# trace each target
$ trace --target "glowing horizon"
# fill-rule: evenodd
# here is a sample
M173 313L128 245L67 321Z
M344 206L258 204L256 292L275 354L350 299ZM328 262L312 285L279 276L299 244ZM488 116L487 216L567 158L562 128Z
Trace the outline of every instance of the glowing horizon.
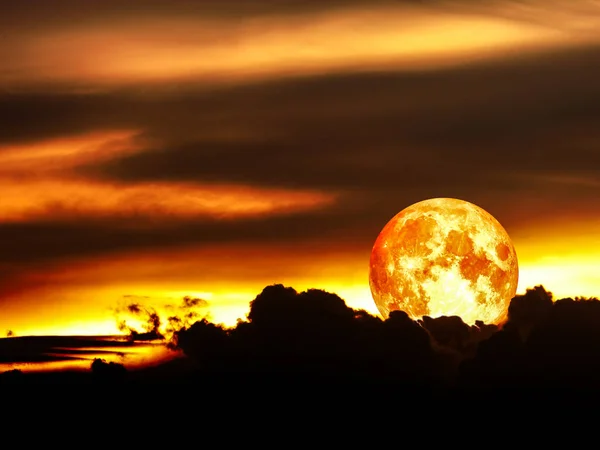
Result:
M228 290L226 280L219 281L216 286L207 284L201 289L185 289L186 285L196 283L179 281L175 289L144 287L143 281L137 286L121 286L117 283L104 294L102 287L93 285L86 289L76 291L75 296L92 296L95 292L102 305L96 312L102 319L82 318L81 310L76 303L72 306L73 319L50 325L40 325L38 317L32 315L26 320L37 324L3 328L12 330L16 336L35 335L125 335L129 333L118 331L117 316L111 309L128 302L122 297L126 291L131 297L130 302L157 309L164 321L167 315L164 310L165 303L177 304L186 296L197 297L205 300L209 303L203 310L211 322L230 327L235 326L238 320L246 320L250 302L269 284L284 284L300 292L311 288L322 289L339 295L349 307L365 310L374 316L380 316L369 289L368 280L361 276L361 263L349 264L347 260L338 260L336 271L343 272L343 266L354 268L348 270L349 276L346 280L341 279L331 280L306 277L294 280L290 275L268 281L247 281L241 290ZM585 257L576 254L566 258L554 255L536 256L531 262L520 257L519 276L517 295L523 295L527 289L540 285L553 294L553 300L570 297L594 298L598 296L598 285L595 276L599 267L597 261L598 255L592 253ZM121 314L135 328L142 331L143 320ZM521 248L526 258L530 255L524 246L516 242L517 253ZM120 272L119 268L113 270Z
M600 295L599 153L598 88L600 5L595 1L496 0L482 4L468 0L434 0L423 6L375 0L367 5L348 0L325 4L294 2L169 2L162 5L126 4L120 0L90 5L58 0L50 6L1 5L0 87L0 334L119 334L115 309L129 298L169 316L168 307L189 295L207 301L202 310L214 322L232 326L248 312L249 303L265 286L280 283L300 291L317 287L339 295L351 307L378 315L368 284L369 254L382 226L405 206L434 196L468 200L490 212L505 227L515 246L520 268L517 294L541 284L557 298Z

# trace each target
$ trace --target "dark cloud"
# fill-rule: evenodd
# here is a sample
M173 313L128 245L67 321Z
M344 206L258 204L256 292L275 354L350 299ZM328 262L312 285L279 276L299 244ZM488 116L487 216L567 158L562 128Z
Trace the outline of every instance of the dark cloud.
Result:
M276 372L283 382L302 373L308 379L324 376L331 379L339 379L344 373L358 382L372 370L377 373L382 384L387 380L397 380L395 387L402 386L404 380L426 385L432 380L435 363L428 333L402 311L394 311L385 322L364 312L350 309L338 295L314 288L300 293L295 289L281 285L268 286L252 301L247 322L242 321L233 329L227 330L204 319L178 331L174 337L175 345L190 357L197 359L208 375L216 373L244 373L243 378L270 377Z
M95 358L91 364L91 371L93 375L103 382L109 382L123 381L123 380L127 373L127 371L124 365L119 363L113 362L107 362L103 359L99 358Z
M0 98L0 139L5 142L62 135L66 133L111 128L135 128L143 130L155 145L146 151L85 169L84 173L129 180L169 180L228 181L294 187L399 189L418 184L443 188L447 186L489 186L491 177L505 176L507 171L583 171L600 164L596 146L599 139L600 101L599 73L600 51L594 48L586 50L436 72L338 75L286 80L229 88L159 87L145 92L140 88L109 94L34 96L8 95Z
M209 320L210 314L202 310L210 304L207 300L195 297L185 296L182 301L179 307L170 309L176 309L176 314L172 315L167 318L168 325L166 330L171 337L180 330L190 326L194 323L202 318Z
M0 224L0 259L12 264L135 249L222 242L280 242L330 236L367 249L383 224L402 207L424 198L438 196L460 197L479 203L511 228L526 216L566 214L591 208L599 200L600 154L596 150L600 140L600 49L590 48L576 52L548 54L441 71L320 76L216 88L185 85L125 89L109 94L18 94L0 96L0 139L4 142L40 139L76 131L132 127L141 130L152 146L137 154L78 168L78 174L107 180L154 181L238 182L264 186L325 189L342 193L338 204L323 210L294 215L230 222L210 220L139 223L135 220L88 220Z
M141 305L137 304L130 304L127 308L129 312L133 313L134 314L139 314L142 312L142 308Z
M424 185L489 184L489 175L512 170L583 170L600 161L594 146L582 142L582 137L599 141L598 123L600 116L600 91L597 83L600 51L592 49L576 55L546 55L537 59L418 74L382 74L329 76L267 83L263 85L234 89L209 97L186 94L186 106L164 105L170 116L151 132L164 141L160 147L94 168L114 177L136 180L168 179L223 180L278 185L321 187L397 187L414 186L416 182ZM216 130L231 130L231 137L216 139ZM247 139L236 138L236 133L248 133Z
M308 13L347 7L408 4L406 5L426 5L443 4L444 0L378 0L366 2L362 0L330 0L326 3L318 2L308 2L301 0L229 0L225 2L218 0L173 0L167 3L160 0L149 0L134 3L122 0L90 0L83 3L76 0L59 0L49 4L42 0L32 0L26 3L14 2L3 2L0 6L0 23L8 25L15 24L34 24L41 22L47 25L72 25L74 20L96 21L100 19L114 19L151 16L159 17L167 15L235 18L284 13ZM461 4L465 2L454 1L455 4Z
M98 94L89 93L71 94L54 93L50 92L12 94L8 92L0 93L0 144L30 142L99 130L119 128L129 128L138 123L135 119L143 107L143 102L133 102L129 96L122 95L118 92Z
M326 2L309 2L302 0L229 0L225 2L218 0L172 0L167 3L160 0L146 0L142 2L129 2L125 0L89 0L85 2L74 0L55 0L51 4L43 0L31 0L27 2L1 2L0 7L0 22L5 28L23 26L57 27L85 22L92 23L111 20L174 16L230 19L237 20L254 16L311 14L347 8L367 8L407 6L420 6L448 10L470 11L491 14L511 18L524 18L530 21L536 21L538 13L546 8L560 9L566 12L589 12L595 6L580 2L562 2L558 1L542 2L534 0L330 0Z
M127 320L125 319L118 320L117 327L121 332L127 332L131 341L146 341L161 340L165 338L161 332L161 318L157 311L152 307L146 306L136 303L132 303L125 306L124 311L120 308L116 308L116 312L118 316L121 312L126 312L143 321L143 330L141 332L127 324Z
M432 72L337 75L283 80L204 93L186 92L183 98L174 94L160 109L169 111L168 117L144 127L159 144L143 152L84 169L85 174L129 181L167 180L222 181L300 188L318 188L362 193L370 198L370 207L389 213L399 204L429 196L463 196L506 211L496 196L511 204L526 197L534 198L541 209L548 208L544 199L572 204L574 195L584 207L598 200L598 189L580 184L545 182L540 178L557 173L598 180L600 132L600 93L599 83L600 52L596 47L567 53L553 53Z
M209 304L206 300L199 298L187 296L186 295L183 299L183 303L181 307L185 309L197 307L201 307L206 306Z
M538 400L549 400L554 406L560 400L585 398L588 402L600 385L600 362L597 357L600 347L600 301L596 298L563 298L553 301L551 294L539 285L514 298L510 304L508 321L500 326L478 323L470 328L458 316L424 317L422 321L412 321L404 311L395 311L385 320L351 308L335 293L313 288L299 293L292 287L277 284L266 286L252 301L247 319L228 329L202 318L175 331L170 344L183 354L180 358L152 367L128 372L123 364L109 363L96 357L91 364L89 373L76 375L68 371L29 373L12 370L0 374L0 384L54 382L64 385L76 382L117 382L130 387L157 386L156 381L172 387L181 386L184 392L204 399L207 393L198 387L209 385L218 391L240 393L253 402L273 393L290 403L298 392L304 398L312 394L321 399L335 391L356 397L356 386L369 386L373 391L389 400L422 402L429 410L436 400L446 406L470 401L479 406L491 395L511 404L546 405ZM48 355L66 348L84 355L89 347L116 346L125 349L134 344L90 337L80 338L63 336L0 339L0 362L49 362Z
M119 331L127 333L129 340L133 342L163 340L179 330L190 325L203 317L207 319L208 315L204 310L209 304L207 300L195 297L185 296L178 306L166 305L171 314L165 317L161 316L155 307L151 306L152 298L146 297L124 295L123 298L129 300L133 298L144 300L144 303L129 303L117 306L114 310ZM142 322L142 331L130 325L127 320L132 317Z
M151 227L133 225L124 227L121 221L79 221L69 222L0 224L0 262L13 263L41 262L56 259L71 257L83 257L91 255L148 248L163 248L173 246L235 242L242 243L253 242L267 244L285 243L292 239L309 239L317 236L324 237L343 234L345 226L340 218L364 225L366 217L361 220L362 211L348 209L346 212L337 209L333 211L320 211L298 215L290 215L265 219L226 221L194 221L165 223ZM349 231L352 236L352 227Z
M83 358L95 354L101 354L114 355L120 353L115 348L124 351L132 347L131 343L103 337L97 337L89 336L85 337L65 336L36 336L10 337L0 340L0 363L57 361Z
M553 302L549 293L541 285L512 300L508 322L501 326L487 325L481 322L469 327L457 316L424 319L413 323L403 311L396 311L386 321L346 307L343 300L334 294L314 289L299 293L289 286L273 285L265 288L251 303L247 322L241 322L233 329L224 329L205 320L180 330L175 336L175 342L187 355L200 361L206 373L243 373L242 380L257 373L264 378L276 373L278 377L335 373L337 381L363 375L381 381L388 379L385 371L398 365L419 372L416 379L407 373L394 373L390 380L396 380L395 386L404 386L403 377L443 387L472 389L481 387L511 391L515 389L569 389L577 387L597 389L599 381L598 359L594 356L600 346L600 334L597 326L600 319L600 301L594 298L562 299ZM524 327L528 329L527 338L521 332ZM389 363L383 365L380 357Z

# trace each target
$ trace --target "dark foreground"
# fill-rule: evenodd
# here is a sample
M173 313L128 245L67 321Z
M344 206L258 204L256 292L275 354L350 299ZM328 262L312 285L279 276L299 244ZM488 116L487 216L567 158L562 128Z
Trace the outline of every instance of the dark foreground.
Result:
M171 402L171 409L181 401L203 406L222 404L243 408L274 401L281 408L300 404L353 403L375 402L397 412L418 408L452 417L467 407L471 415L485 414L493 409L528 411L541 405L587 404L596 407L600 396L600 299L562 299L555 301L541 286L514 298L509 308L508 321L501 326L483 324L467 325L458 317L424 318L417 322L401 311L393 311L385 320L348 308L340 297L321 291L298 292L277 284L265 289L252 303L248 320L229 330L202 319L176 332L170 345L184 356L147 368L133 368L97 357L86 371L57 371L42 373L3 372L0 376L0 394L4 400L37 392L38 397L55 396L53 403L74 393L78 393L77 408L93 402L106 408L120 408L134 397L147 403ZM21 340L20 355L35 341Z
M420 423L419 416L428 421L454 421L465 415L472 416L469 420L484 420L491 415L553 414L579 408L594 408L600 400L600 390L575 385L554 387L548 384L530 385L459 386L437 383L378 380L353 374L323 375L296 373L205 373L190 360L180 359L158 367L128 372L119 376L105 376L87 372L72 372L4 374L0 383L0 395L6 407L27 399L28 404L60 405L82 413L108 411L123 402L136 406L135 413L143 416L146 409L150 412L156 408L186 411L190 408L199 408L196 413L204 414L224 408L234 408L236 415L244 411L251 416L261 410L285 420L286 415L304 415L303 411L313 414L358 415L366 414L373 420L379 412L392 415L397 420L405 418Z

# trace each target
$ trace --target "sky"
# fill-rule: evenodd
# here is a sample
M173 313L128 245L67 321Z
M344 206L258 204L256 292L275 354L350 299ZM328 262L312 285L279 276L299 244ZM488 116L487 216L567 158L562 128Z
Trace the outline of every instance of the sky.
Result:
M520 265L519 292L541 283L558 297L599 295L600 283L600 0L469 0L327 1L242 0L218 1L32 0L0 4L0 334L115 334L121 306L132 299L167 313L186 296L203 298L204 312L214 322L233 325L248 312L249 303L265 286L279 282L297 289L320 288L339 294L349 306L377 313L368 285L368 261L374 241L387 221L410 204L432 197L456 197L477 204L497 218L513 239Z

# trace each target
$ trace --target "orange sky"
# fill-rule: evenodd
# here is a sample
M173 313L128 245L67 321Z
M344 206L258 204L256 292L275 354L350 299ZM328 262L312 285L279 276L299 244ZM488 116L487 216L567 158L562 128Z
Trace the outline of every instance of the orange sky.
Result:
M43 1L28 9L18 5L1 6L0 85L0 329L18 334L111 334L117 331L116 307L132 297L163 312L188 294L208 301L203 310L213 320L230 325L247 314L249 301L268 284L283 283L299 290L315 287L334 291L354 307L377 313L368 288L368 257L378 232L393 215L413 202L436 196L464 198L486 209L503 224L515 242L520 265L520 291L541 283L557 296L596 296L600 291L600 107L600 34L600 4L596 1L515 2L433 1L425 7L406 2L339 0L319 7L265 0L253 3L183 2L135 4L113 0L83 4L60 0L49 9Z

